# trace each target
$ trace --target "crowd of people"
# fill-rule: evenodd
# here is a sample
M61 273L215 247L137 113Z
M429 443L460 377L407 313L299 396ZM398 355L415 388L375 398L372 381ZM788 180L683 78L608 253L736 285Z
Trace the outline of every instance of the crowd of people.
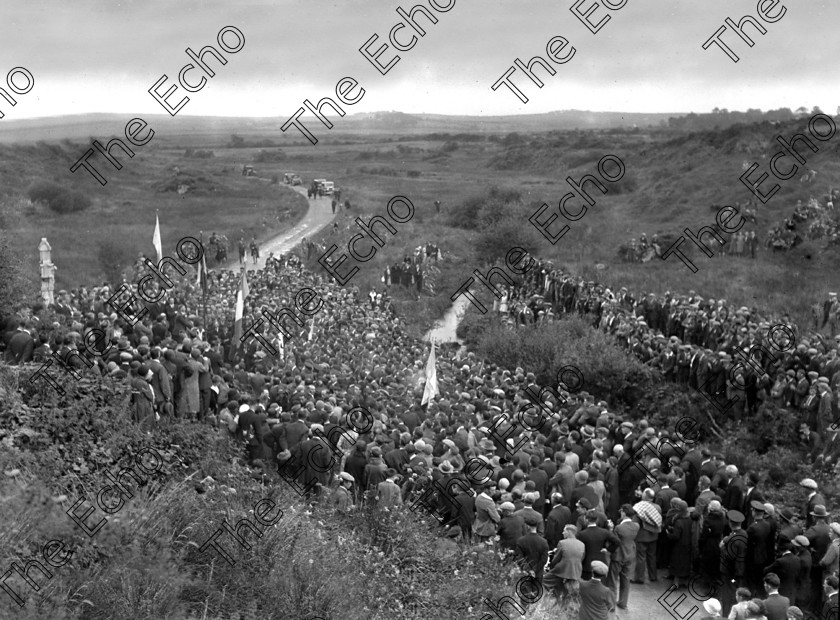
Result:
M798 200L793 212L781 222L775 225L769 230L766 245L776 250L788 250L802 242L804 238L813 239L828 239L828 243L837 243L840 238L840 223L834 217L834 201L840 198L840 191L834 190L824 197L823 202L812 196L803 204L802 200Z
M501 288L501 298L494 300L493 308L509 326L525 326L559 319L564 314L575 313L591 317L593 325L615 336L619 344L631 351L641 361L660 370L666 379L706 392L723 403L733 403L725 413L738 422L747 415L755 415L766 401L798 411L805 425L812 458L829 467L836 466L840 452L840 441L832 421L838 419L840 383L840 334L837 330L840 307L835 293L829 293L828 300L820 305L822 325L803 336L789 316L764 316L757 308L737 307L723 299L705 299L693 291L683 294L633 294L623 287L615 294L607 287L561 272L549 262L537 261L521 283ZM827 326L830 337L823 335Z
M431 295L435 294L434 282L432 277L438 272L435 266L442 258L442 254L439 248L430 242L416 248L412 254L406 254L402 261L386 266L381 279L386 288L397 285L407 289L412 289L418 295L424 291Z
M132 326L106 303L117 287L107 285L60 291L53 307L33 306L0 324L5 359L11 364L48 360L54 352L70 365L131 386L133 419L144 429L179 417L221 424L244 448L251 468L282 471L289 462L304 463L301 480L344 512L366 504L424 506L440 518L442 532L462 542L496 546L513 563L542 580L558 606L583 618L606 618L605 610L630 606L630 583L669 577L680 587L695 575L715 587L724 614L753 617L769 604L778 577L780 593L798 608L817 612L836 599L840 523L828 523L830 507L812 479L804 479L796 509L763 503L760 474L740 471L717 454L648 424L610 411L605 402L584 391L572 394L557 385L566 402L547 398L552 415L537 432L507 422L524 405L523 389L539 390L534 373L490 365L459 348L443 347L436 358L440 396L420 407L428 345L408 336L385 292L366 299L355 286L340 287L331 279L307 270L297 255L270 258L263 269L249 271L244 327L263 309L293 307L295 294L306 287L316 290L325 304L300 330L287 320L293 338L261 331L279 350L270 356L253 336L240 348L231 345L240 272L211 271L205 296L192 275L180 278L159 304L146 304L149 313ZM769 320L753 309L736 310L723 300L704 300L695 294L633 297L623 289L616 294L539 263L496 309L515 324L542 321L567 312L581 312L674 380L700 382L705 368L694 356L705 358L716 383L735 348L760 342ZM836 341L812 337L781 356L785 373L802 369L821 394L837 394ZM465 462L479 457L493 473L478 482L465 474ZM107 333L96 357L87 354L83 342L93 327ZM360 406L372 414L372 423L361 433L347 414ZM837 432L814 425L825 455L837 445ZM807 408L797 385L789 403L803 416ZM690 364L671 362L680 346L689 346ZM509 447L522 437L526 446L512 455ZM336 448L342 458L321 463ZM321 445L340 434L336 447ZM89 371L80 356L94 363Z

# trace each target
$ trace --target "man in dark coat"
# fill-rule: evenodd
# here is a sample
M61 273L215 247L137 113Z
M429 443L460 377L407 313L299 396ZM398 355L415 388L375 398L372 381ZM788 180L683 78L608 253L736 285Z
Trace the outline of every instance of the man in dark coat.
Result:
M768 543L771 532L770 524L765 518L765 508L761 502L753 501L751 506L754 517L754 521L747 529L748 544L747 549L747 583L754 591L761 592L765 566L769 564L772 557L768 555Z
M581 581L579 589L580 601L580 609L578 620L606 620L612 617L615 611L616 603L615 594L602 583L608 572L608 566L600 561L594 561L591 566L593 577L590 581Z
M306 414L305 410L300 410L298 413L297 420L287 426L287 440L291 449L308 436L309 429L305 423ZM361 480L361 477L356 477L354 472L350 471L351 475L353 475L358 484Z
M625 503L620 509L620 523L614 527L613 532L620 541L613 554L609 568L609 574L606 585L614 592L618 589L618 608L627 609L629 594L629 583L631 566L636 557L636 548L635 539L640 529L640 525L631 519L636 514L631 505Z
M522 516L514 514L515 508L511 502L503 502L500 507L502 517L497 528L497 534L500 538L499 544L503 549L515 550L517 541L529 531Z
M155 420L154 403L155 397L149 382L153 376L146 364L141 364L136 370L136 374L132 373L129 383L131 388L131 402L132 406L131 415L132 420L140 426L141 430L147 431L153 427Z
M534 572L535 578L541 583L545 565L548 559L549 546L545 539L537 533L537 527L541 521L536 514L527 514L525 517L525 523L528 528L528 533L518 539L516 546L517 554L521 568L526 571L530 570Z
M29 329L19 326L16 331L9 340L6 352L6 362L12 365L16 365L30 362L32 360L35 347L35 341L30 332Z
M600 561L609 560L609 554L606 555L601 551L606 548L610 551L621 543L619 539L613 532L597 526L597 517L594 510L590 510L586 515L587 527L576 536L585 546L585 553L583 561L583 570L582 575L583 579L589 579L592 575L592 571L591 566L593 561L599 560Z
M744 517L740 511L734 510L728 510L727 517L731 533L722 540L720 544L721 553L720 570L722 583L720 600L722 607L722 615L727 617L735 601L735 593L736 589L745 585L747 546L747 535L742 528Z
M781 595L778 590L780 585L780 579L775 573L768 573L764 578L764 587L768 593L768 597L763 601L765 606L767 620L786 620L787 616L787 611L791 604L790 600L786 597Z
M727 465L725 471L728 482L726 489L722 497L722 504L728 510L735 510L740 512L743 507L744 500L744 496L746 492L746 487L735 465Z
M572 524L572 515L570 510L565 504L562 495L558 493L554 493L551 498L553 506L545 521L545 536L550 548L553 549L563 537L563 531L566 525Z
M172 380L167 370L160 361L160 349L156 347L150 351L151 358L147 365L152 373L151 383L155 396L155 404L162 417L165 415L171 418L173 414L171 402L172 402Z
M353 476L354 480L361 482L362 481L367 463L365 452L367 446L365 441L359 439L354 446L354 451L347 457L343 470ZM361 491L361 483L354 486L354 492L356 495L356 501L360 501Z
M777 575L779 579L779 593L790 600L791 605L797 605L797 580L799 576L801 568L801 563L799 557L792 552L792 542L786 538L780 538L780 548L783 554L765 569L765 574L769 573L773 573Z

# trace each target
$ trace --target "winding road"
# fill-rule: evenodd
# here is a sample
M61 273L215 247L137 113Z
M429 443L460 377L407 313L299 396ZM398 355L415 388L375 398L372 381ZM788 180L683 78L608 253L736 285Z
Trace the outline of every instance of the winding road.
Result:
M260 246L260 256L256 264L250 258L250 251L246 251L247 267L249 271L264 268L267 257L273 252L275 256L279 256L292 250L300 241L304 237L311 237L330 223L335 217L331 209L331 197L308 199L309 207L307 213L300 222L291 229L277 235L264 242ZM229 269L239 269L237 240L231 240L231 247L229 251L229 259L222 267ZM306 189L301 186L290 187L282 186L306 196ZM270 179L259 179L268 181Z

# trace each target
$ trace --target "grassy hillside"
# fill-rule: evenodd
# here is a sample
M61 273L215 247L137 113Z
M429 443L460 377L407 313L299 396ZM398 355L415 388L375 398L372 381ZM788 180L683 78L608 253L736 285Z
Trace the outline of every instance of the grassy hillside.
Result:
M160 217L164 255L173 254L177 241L186 236L197 237L203 230L205 242L213 231L227 236L232 243L243 235L248 242L253 234L262 241L280 229L291 226L307 212L306 200L290 189L241 175L241 161L237 157L200 159L185 157L185 150L164 150L155 148L154 143L136 149L134 158L127 158L117 147L113 152L123 165L122 170L116 170L97 154L91 161L108 182L103 188L84 168L70 174L69 167L91 147L89 143L62 142L32 145L0 146L0 179L3 189L1 210L6 214L12 233L10 243L14 253L23 259L34 286L38 286L38 242L46 236L52 247L52 260L57 266L56 289L93 284L105 279L112 264L129 265L142 253L153 255L152 237L156 211ZM27 191L35 182L49 181L87 196L93 205L84 211L65 214L56 213L41 203L30 204ZM233 246L228 255L237 253Z
M155 208L159 209L167 248L183 235L215 230L237 239L242 229L261 238L292 225L304 207L298 197L239 174L242 163L254 163L264 178L292 169L307 180L321 176L335 181L355 208L339 215L339 234L329 229L320 235L346 252L346 243L357 231L353 218L384 213L388 200L398 194L412 199L418 213L361 268L351 283L364 289L379 286L384 268L427 239L438 242L446 257L438 277L438 297L414 298L394 288L399 307L418 334L431 324L449 304L449 298L480 264L472 244L477 230L450 226L448 211L468 200L481 200L493 185L519 191L524 205L556 204L569 189L565 179L595 173L598 159L609 152L620 156L627 166L627 177L604 197L595 191L596 203L555 247L539 236L530 251L613 287L626 286L650 292L693 289L706 296L791 312L805 322L811 302L840 287L837 249L824 250L825 242L806 242L791 252L774 254L762 248L757 259L707 258L695 250L691 254L700 271L694 275L675 258L638 265L619 262L617 247L642 233L679 236L687 226L693 231L715 222L713 206L745 202L752 196L739 180L744 162L758 161L764 170L778 148L774 138L806 131L806 120L733 126L722 130L691 133L665 128L552 131L504 133L352 133L357 123L393 125L392 114L341 119L335 131L315 131L321 142L315 146L275 130L268 119L252 119L237 127L230 119L209 119L202 125L190 117L166 127L120 171L102 169L110 182L102 189L84 170L72 176L67 169L88 147L89 142L55 143L0 148L0 180L20 216L14 226L16 250L26 255L34 275L37 241L45 234L53 245L59 286L88 283L101 277L96 248L102 238L116 239L127 256L149 250ZM840 136L820 144L820 153L809 155L807 167L820 173L812 184L780 180L781 191L758 211L757 235L763 240L769 228L791 214L797 200L823 196L840 182L840 166L836 159ZM20 207L15 201L33 181L44 178L65 184L92 197L95 206L78 214L59 216L41 209ZM182 196L158 189L183 182L187 174L197 180L197 189ZM185 149L212 150L213 159L184 158ZM273 163L261 163L260 151L281 155ZM433 200L442 200L443 214L435 214ZM173 177L173 165L181 167L182 179ZM193 124L204 132L183 131ZM522 228L531 226L523 216Z

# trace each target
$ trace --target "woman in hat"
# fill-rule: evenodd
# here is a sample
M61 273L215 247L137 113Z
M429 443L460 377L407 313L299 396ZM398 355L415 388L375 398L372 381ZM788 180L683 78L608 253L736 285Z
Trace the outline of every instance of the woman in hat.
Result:
M721 604L715 597L702 602L703 607L707 614L701 617L700 620L713 620L721 617Z

